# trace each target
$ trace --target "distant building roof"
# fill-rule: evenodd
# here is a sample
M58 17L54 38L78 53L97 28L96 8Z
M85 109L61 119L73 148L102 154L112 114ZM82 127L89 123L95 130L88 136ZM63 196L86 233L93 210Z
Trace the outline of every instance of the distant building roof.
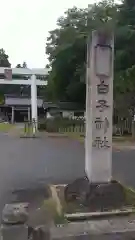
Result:
M20 98L21 99L25 98L29 98L31 97L27 94L21 94L23 95L19 94L4 94L4 97L7 98ZM38 99L43 99L43 97L42 96L38 96Z
M5 69L13 70L12 71L12 75L30 75L34 74L38 76L40 76L38 75L44 76L48 75L48 71L50 71L46 68L40 68L42 69L38 68L34 68L32 69L26 68L14 68L0 67L0 74L4 74L5 73Z
M78 104L79 103L67 102L59 102L55 103L49 102L44 102L43 105L44 109L53 108L57 108L61 110L72 111L84 111L85 108L84 105Z

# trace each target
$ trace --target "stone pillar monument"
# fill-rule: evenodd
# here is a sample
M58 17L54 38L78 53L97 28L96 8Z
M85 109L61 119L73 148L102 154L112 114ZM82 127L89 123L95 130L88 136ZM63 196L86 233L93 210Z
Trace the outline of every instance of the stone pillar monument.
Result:
M92 35L91 42L88 42L87 61L87 68L86 91L86 128L85 151L85 168L86 174L90 182L95 183L106 183L111 180L112 176L112 126L113 104L113 57L114 44L113 35L102 32L94 31L93 30Z
M85 148L85 170L86 176L83 178L77 179L73 182L65 187L65 197L66 201L74 201L75 198L80 203L89 206L90 211L96 211L100 209L102 211L105 209L117 209L121 208L126 201L125 198L125 192L123 186L117 181L112 179L112 134L113 102L113 71L114 49L114 43L113 34L105 31L93 31L92 34L91 41L88 39L87 60L86 89L86 125Z

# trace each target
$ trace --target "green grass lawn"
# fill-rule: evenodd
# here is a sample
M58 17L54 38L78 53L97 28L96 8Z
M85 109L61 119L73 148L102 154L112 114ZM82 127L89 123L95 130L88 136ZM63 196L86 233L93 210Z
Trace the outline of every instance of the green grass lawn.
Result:
M135 142L135 139L132 138L132 136L113 136L112 138L113 142L117 143L130 142ZM78 140L78 141L83 142L84 142L84 138L85 138L84 134L77 132L67 132L69 131L65 132L65 135L69 135L68 136Z
M9 123L0 123L0 132L5 132L6 130L6 132L10 130L12 128L13 128L14 125Z
M135 142L135 139L131 136L127 135L129 136L113 136L113 141L118 142Z

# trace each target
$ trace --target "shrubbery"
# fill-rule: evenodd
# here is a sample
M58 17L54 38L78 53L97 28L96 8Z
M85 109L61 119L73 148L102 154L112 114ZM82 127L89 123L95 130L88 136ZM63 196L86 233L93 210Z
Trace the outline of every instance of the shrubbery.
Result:
M68 119L68 118L57 117L55 118L49 119L45 119L40 121L39 124L38 129L39 127L39 131L44 131L44 130L48 132L59 132L61 129L61 131L67 129L71 127L72 129L76 127L77 126L83 126L84 122L81 120Z

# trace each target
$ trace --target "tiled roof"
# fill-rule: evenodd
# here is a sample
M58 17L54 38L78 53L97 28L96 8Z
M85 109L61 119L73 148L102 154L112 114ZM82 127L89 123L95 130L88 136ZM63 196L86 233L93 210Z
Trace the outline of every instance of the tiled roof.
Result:
M84 105L78 104L79 103L67 102L59 102L55 103L49 102L44 102L44 104L43 104L45 109L50 108L59 108L61 110L70 110L68 111L72 110L70 111L75 110L77 110L82 111L80 110L84 111L85 108Z

